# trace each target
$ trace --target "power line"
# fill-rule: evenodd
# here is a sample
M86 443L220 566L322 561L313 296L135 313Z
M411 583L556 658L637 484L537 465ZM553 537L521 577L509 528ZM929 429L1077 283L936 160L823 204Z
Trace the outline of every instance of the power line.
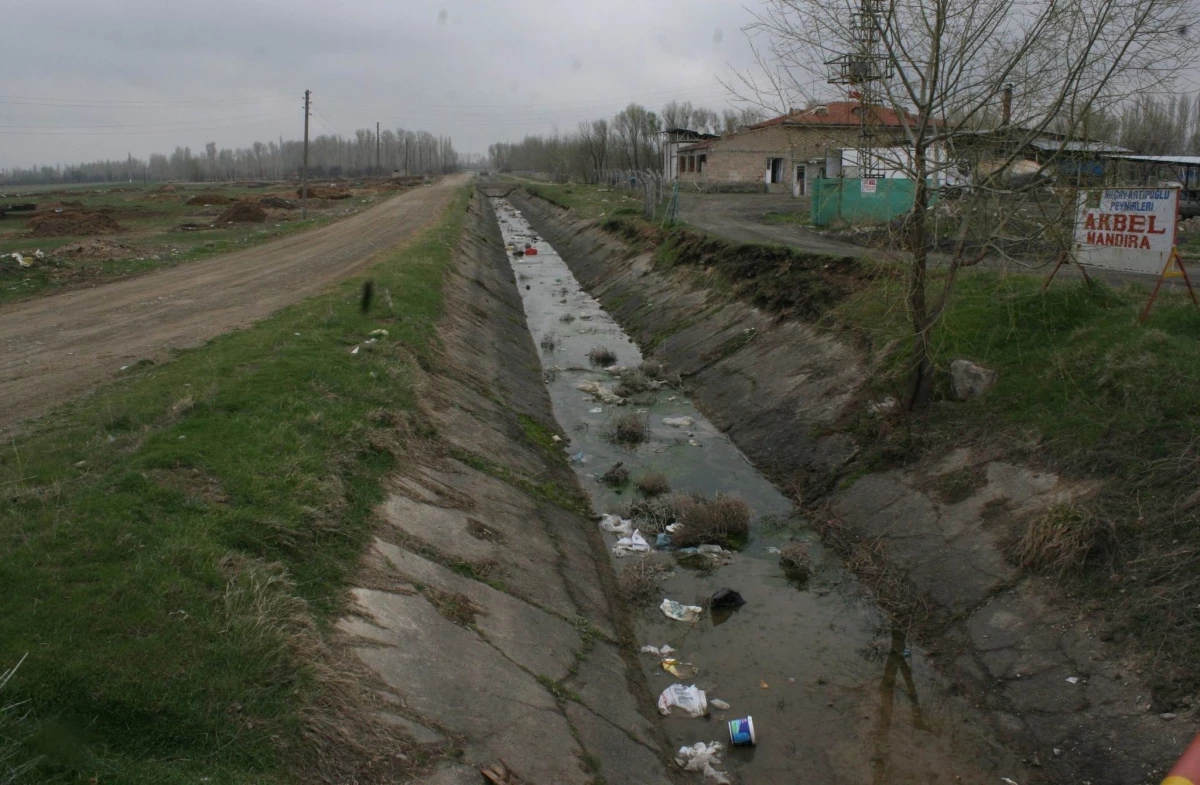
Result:
M198 101L117 101L85 99L62 99L0 95L0 103L37 106L61 107L101 108L153 109L164 108L177 108L190 106L243 105L285 99L284 95L265 97Z
M175 128L155 130L113 131L0 131L0 135L11 136L77 136L81 137L92 136L126 136L148 134L177 134L188 131L199 131L222 130L233 128L246 127L282 121L284 117L279 116L255 122L202 127Z

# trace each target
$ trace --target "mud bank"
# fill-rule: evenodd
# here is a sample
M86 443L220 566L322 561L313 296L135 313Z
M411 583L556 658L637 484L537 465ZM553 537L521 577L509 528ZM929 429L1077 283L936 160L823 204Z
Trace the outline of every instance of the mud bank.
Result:
M379 719L403 728L430 758L446 758L422 783L480 783L479 767L504 761L525 783L671 783L678 774L669 769L653 700L627 644L628 624L614 598L602 540L585 512L578 486L563 457L549 446L555 421L490 204L476 195L444 287L446 311L438 332L444 349L425 367L419 386L424 420L409 425L407 457L380 511L383 520L352 591L357 607L337 624L344 643L377 679Z
M1086 495L1093 486L998 460L969 446L927 458L914 467L857 476L855 463L860 445L838 425L869 402L861 388L871 372L858 352L802 321L783 321L706 288L703 271L657 269L650 254L635 251L618 238L556 206L518 191L509 197L542 236L557 249L586 290L599 300L646 352L683 375L697 406L784 492L862 542L904 576L905 588L932 611L921 632L927 655L985 719L996 738L1022 755L1030 767L1026 782L1112 784L1155 783L1197 730L1194 721L1157 714L1140 674L1104 638L1102 613L1049 601L1036 581L1020 577L1003 557L1002 541L1029 516L1071 495Z

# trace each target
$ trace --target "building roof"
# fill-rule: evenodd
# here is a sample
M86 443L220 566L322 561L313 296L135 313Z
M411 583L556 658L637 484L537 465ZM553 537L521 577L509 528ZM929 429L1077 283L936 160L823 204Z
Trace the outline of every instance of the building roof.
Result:
M860 113L862 108L859 102L832 102L793 112L749 126L746 130L754 130L779 125L822 126L859 126L861 121ZM873 124L891 127L902 127L901 116L895 110L883 107L872 108Z
M674 127L658 132L660 134L673 134L683 139L694 140L707 140L719 138L719 135L702 132L680 127Z
M715 136L710 139L700 142L679 147L679 152L685 152L706 149L712 146L712 144L721 138Z
M1178 155L1179 156L1161 155L1144 155L1122 154L1113 154L1105 157L1124 160L1187 166L1200 166L1200 156Z

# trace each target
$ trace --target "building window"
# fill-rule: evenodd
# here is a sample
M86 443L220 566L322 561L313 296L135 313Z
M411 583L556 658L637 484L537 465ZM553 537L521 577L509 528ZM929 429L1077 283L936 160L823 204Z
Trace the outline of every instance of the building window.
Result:
M697 166L697 172L703 172L703 168L707 161L707 154L702 154L698 157Z
M678 172L681 174L686 171L686 162L684 156L680 156L677 158L678 164Z

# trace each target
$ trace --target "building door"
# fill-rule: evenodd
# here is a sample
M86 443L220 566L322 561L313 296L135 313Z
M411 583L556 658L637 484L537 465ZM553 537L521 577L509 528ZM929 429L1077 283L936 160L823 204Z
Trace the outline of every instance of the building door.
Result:
M806 164L797 164L795 167L795 179L794 181L797 187L797 195L807 195L806 168Z
M780 184L784 182L784 158L773 158L770 160L769 175L769 184Z

